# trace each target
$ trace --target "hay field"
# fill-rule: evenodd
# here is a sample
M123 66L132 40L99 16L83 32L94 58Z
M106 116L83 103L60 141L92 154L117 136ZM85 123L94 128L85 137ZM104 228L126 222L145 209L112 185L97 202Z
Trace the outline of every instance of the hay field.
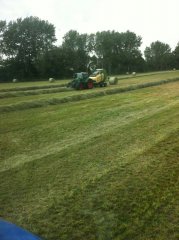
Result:
M50 84L48 80L44 80L44 81L25 82L9 83L0 83L0 93L3 89L5 91L6 89L10 90L17 89L25 89L32 88L32 87L36 89L40 88L44 88L49 87L61 85L65 84L69 82L69 80L56 80L55 82L51 83Z
M179 81L176 81L117 94L105 95L79 101L75 101L54 105L46 105L33 109L29 108L19 111L2 112L0 118L0 187L1 191L0 198L0 217L15 223L40 236L45 239L52 240L82 239L86 240L107 240L111 239L120 240L144 240L148 239L165 240L175 240L179 238L178 232L179 212L179 196L178 192L179 186L179 122ZM126 86L143 82L152 82L179 77L179 73L175 72L146 76L142 76L138 78L121 80L116 88L120 87L120 82ZM56 93L59 97L64 94L81 94L94 93L102 90L97 88L93 90L75 91ZM3 102L1 106L16 104L17 97L8 97L0 100L9 100L9 102ZM21 96L21 102L30 96L34 102L41 95ZM51 94L43 94L44 99L55 97Z
M28 108L38 105L39 101L41 101L42 105L48 105L48 102L52 102L52 104L56 104L61 98L61 100L67 97L71 97L76 96L77 100L79 95L90 95L91 93L98 96L100 92L109 91L112 89L120 89L137 86L141 84L148 83L158 82L164 80L170 80L179 78L179 71L175 71L171 72L154 73L148 74L142 74L136 77L121 78L119 77L118 85L112 85L105 88L95 88L89 92L89 90L77 91L71 90L63 86L56 87L58 86L51 83L46 85L50 89L44 89L44 83L43 86L39 85L39 89L29 90L29 89L33 88L33 83L24 90L19 92L20 86L18 91L12 91L13 89L11 86L8 93L7 83L6 85L6 89L3 93L4 88L4 84L0 85L0 113L1 111L1 105L3 110L6 107L10 106L10 109L13 108L16 110L16 105L27 105L27 109ZM14 88L16 89L16 84L14 84ZM60 103L64 101L59 101ZM55 99L56 101L52 101ZM85 97L88 98L88 96Z

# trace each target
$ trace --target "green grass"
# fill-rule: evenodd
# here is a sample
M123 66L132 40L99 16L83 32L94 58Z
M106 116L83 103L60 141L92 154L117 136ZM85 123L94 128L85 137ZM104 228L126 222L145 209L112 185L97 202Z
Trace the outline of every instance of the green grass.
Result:
M163 80L159 81L143 83L129 86L121 88L122 87L114 88L107 88L107 90L95 91L95 92L90 91L85 93L83 90L80 94L75 94L75 91L73 95L65 96L61 95L61 97L55 98L55 97L47 99L42 99L38 100L36 99L33 101L26 101L15 104L13 104L5 106L0 106L0 113L13 111L30 109L31 108L35 108L44 107L50 105L56 105L63 104L67 102L73 102L88 99L95 98L107 95L119 94L120 93L126 92L133 91L137 89L148 88L146 87L156 86L173 82L175 82L179 81L179 78L175 78L173 79Z
M99 98L36 109L27 109L27 111L3 113L0 119L0 143L1 148L0 175L0 213L2 217L50 240L66 239L129 240L144 240L152 239L161 240L178 240L179 204L179 197L178 193L179 185L179 154L178 150L179 142L179 126L178 122L179 116L179 82L172 82L167 84L114 95L103 96Z
M61 85L67 84L70 81L68 80L58 80L53 83L49 83L49 81L45 80L47 81L40 81L28 82L8 83L0 83L0 93L11 91L25 91L39 89L39 90L42 89L55 88ZM163 79L165 79L169 77L178 77L179 73L179 71L165 71L161 72L155 72L138 74L134 77L131 75L120 75L116 76L120 79L120 83L118 84L128 84L128 80L129 80L131 84L133 82L134 84L139 82L138 79L142 77L150 77L146 79L146 80L150 80L152 76L157 76L155 75L162 76L162 80ZM145 79L142 78L141 81L144 81ZM132 82L130 81L131 79L132 81ZM159 77L160 78L161 80L161 77Z
M68 83L70 81L68 80L58 80L52 83L51 83L47 80L45 81L38 81L30 82L32 81L27 82L7 83L0 83L0 92L12 91L17 90L15 91L25 90L36 89L51 88L55 87L59 85L63 85Z
M49 100L53 98L62 98L70 96L79 95L79 93L82 94L90 93L103 92L104 91L104 88L96 88L92 90L80 91L73 91L75 90L57 93L42 94L38 94L34 99L34 96L21 96L14 98L10 97L2 99L0 99L0 106L4 105L17 104L23 102L30 102L36 100L34 101L41 100ZM179 71L174 71L176 72L167 72L150 75L141 76L133 78L128 79L120 80L117 86L109 86L106 88L105 89L111 89L122 88L132 86L134 86L138 84L159 81L167 79L170 79L179 77Z
M7 98L17 97L26 96L34 95L47 94L63 92L71 91L71 89L66 87L67 86L61 87L62 86L58 87L53 86L53 88L43 89L38 89L22 91L11 91L0 93L0 99Z

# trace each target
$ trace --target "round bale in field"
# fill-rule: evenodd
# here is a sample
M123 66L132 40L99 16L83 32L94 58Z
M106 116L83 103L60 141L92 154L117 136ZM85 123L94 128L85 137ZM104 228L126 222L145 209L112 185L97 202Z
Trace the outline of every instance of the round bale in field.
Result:
M136 76L136 72L132 72L132 76Z
M53 78L49 78L49 82L51 83L55 82L55 79Z
M112 85L117 85L118 83L118 78L116 77L110 77L109 80L109 84Z
M13 83L17 83L19 81L17 79L13 79L12 81Z

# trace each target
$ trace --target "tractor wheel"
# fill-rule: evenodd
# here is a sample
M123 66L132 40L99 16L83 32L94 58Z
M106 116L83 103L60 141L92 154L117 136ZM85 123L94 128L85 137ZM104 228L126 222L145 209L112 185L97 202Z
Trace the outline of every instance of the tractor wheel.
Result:
M77 83L75 86L76 91L77 90L81 90L84 89L83 83Z
M90 80L89 80L87 84L87 88L90 89L92 89L94 86L93 82Z
M84 88L84 87L83 83L80 83L79 86L79 90L83 90Z

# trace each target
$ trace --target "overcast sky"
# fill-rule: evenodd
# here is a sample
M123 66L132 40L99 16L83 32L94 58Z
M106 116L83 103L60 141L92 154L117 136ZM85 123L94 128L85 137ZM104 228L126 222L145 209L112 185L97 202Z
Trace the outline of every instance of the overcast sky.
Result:
M47 20L55 26L56 30L56 36L58 40L58 44L62 42L62 38L66 32L72 29L76 30L80 33L94 33L98 31L109 30L113 30L121 32L124 32L128 30L132 31L141 36L143 43L141 49L142 51L154 41L158 40L169 44L173 50L179 41L179 0L0 0L0 20L8 20L6 21L14 20L18 18L24 18L28 16L36 16L43 20Z

